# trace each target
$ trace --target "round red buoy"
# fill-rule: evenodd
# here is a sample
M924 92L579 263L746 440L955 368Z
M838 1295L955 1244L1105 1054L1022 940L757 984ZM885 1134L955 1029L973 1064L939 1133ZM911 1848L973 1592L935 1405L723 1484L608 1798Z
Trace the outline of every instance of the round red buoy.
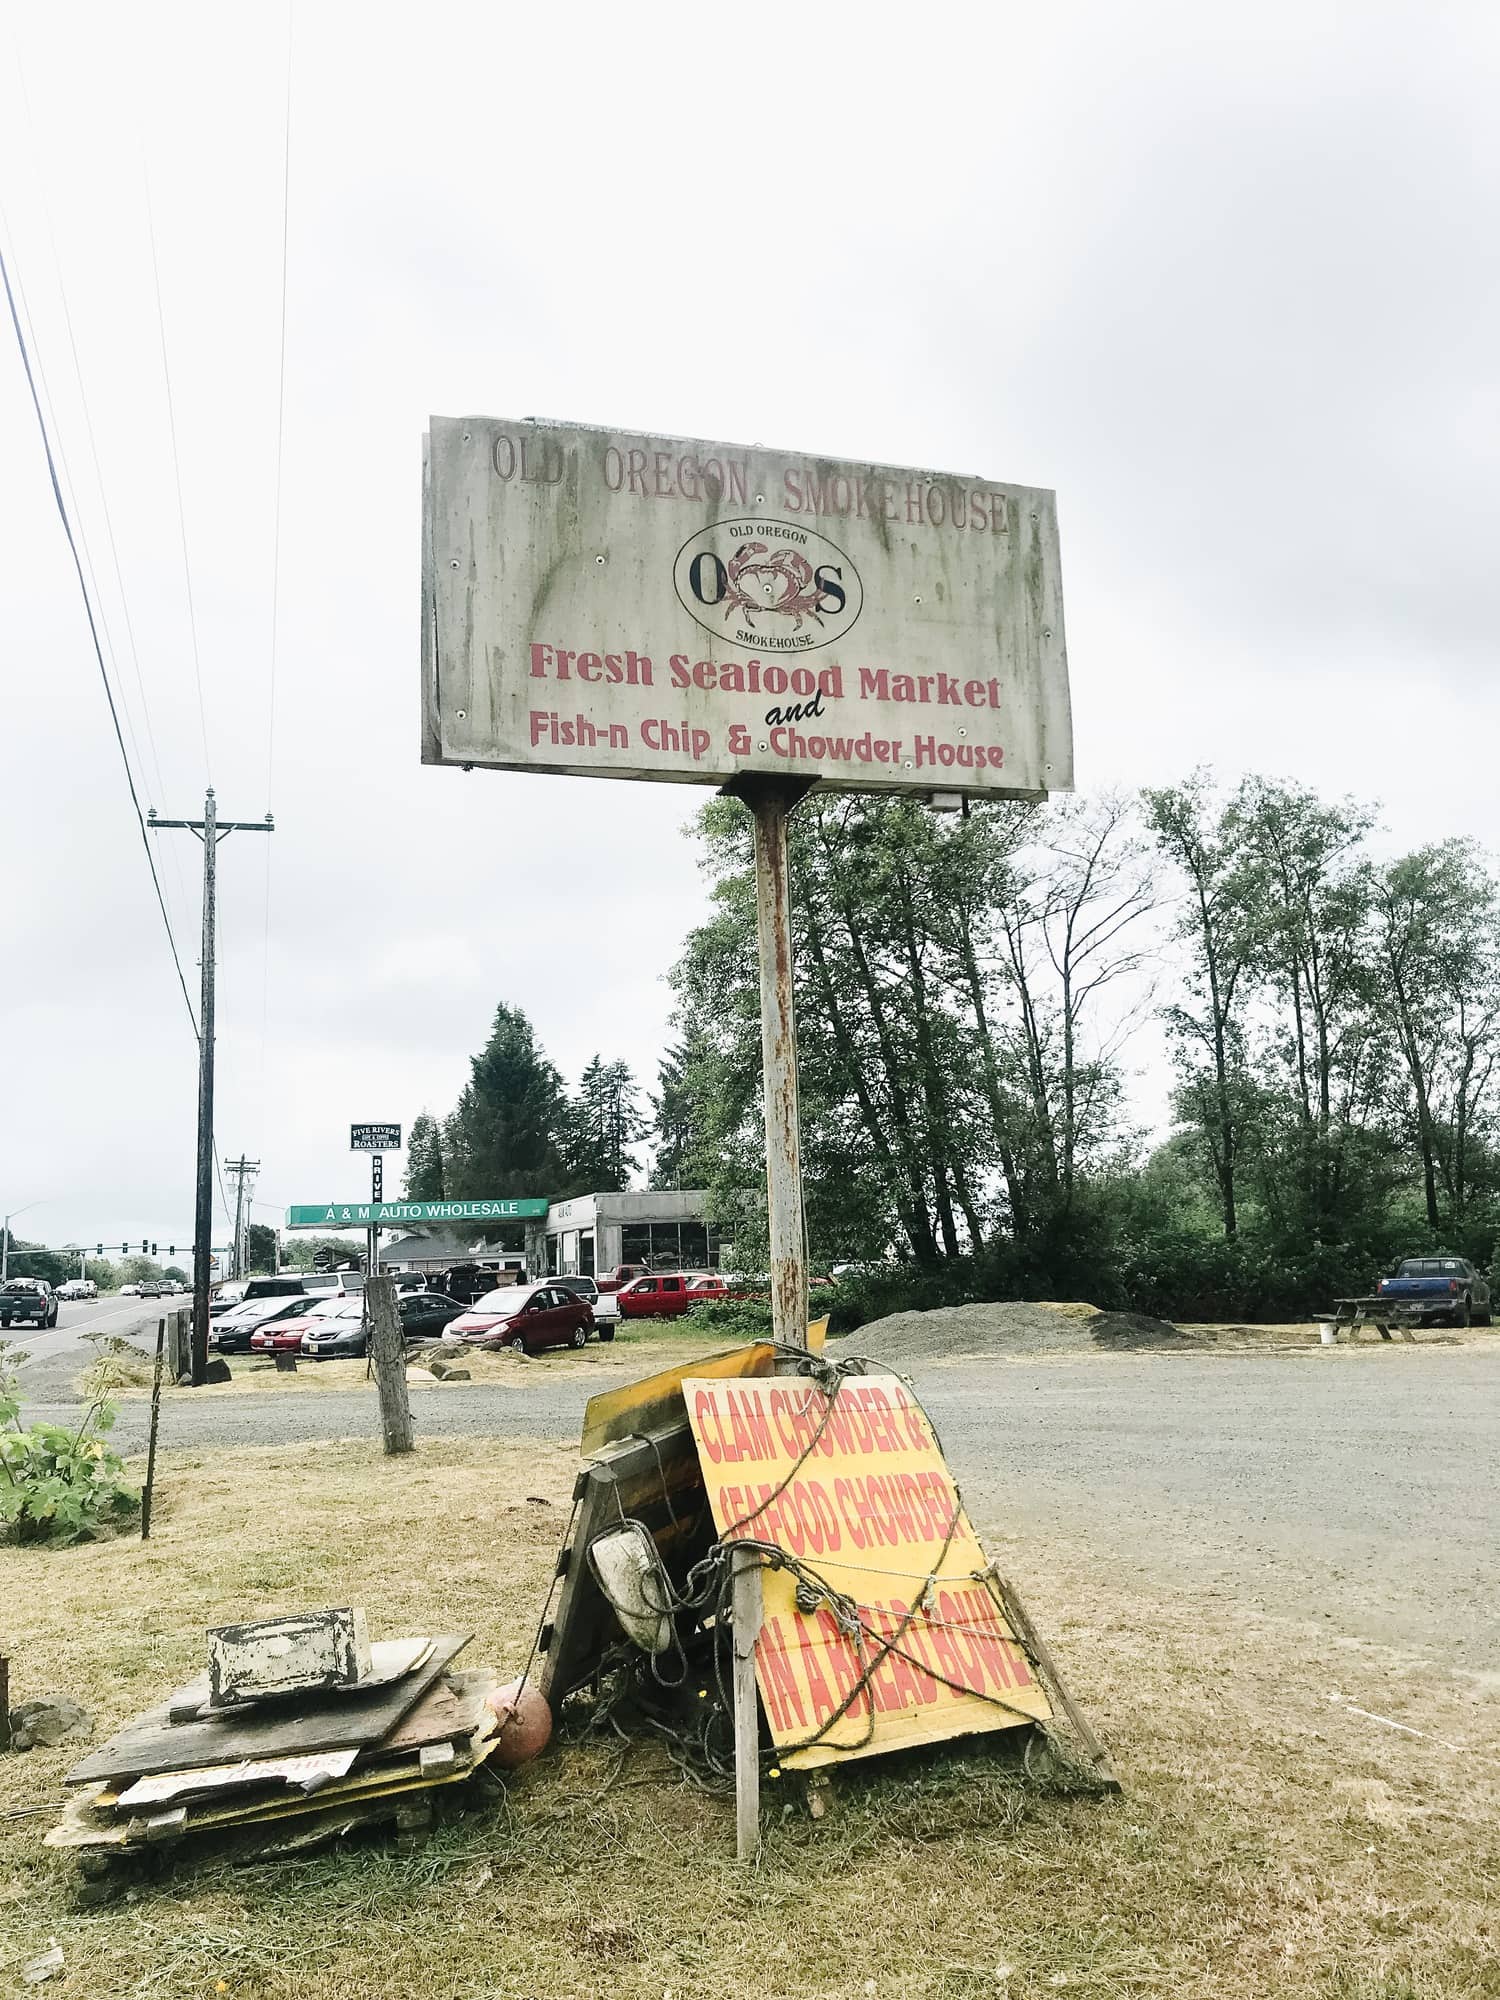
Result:
M505 1769L515 1769L531 1761L546 1747L552 1733L552 1715L546 1699L531 1684L516 1680L494 1691L488 1698L488 1704L500 1720L501 1728L492 1760Z

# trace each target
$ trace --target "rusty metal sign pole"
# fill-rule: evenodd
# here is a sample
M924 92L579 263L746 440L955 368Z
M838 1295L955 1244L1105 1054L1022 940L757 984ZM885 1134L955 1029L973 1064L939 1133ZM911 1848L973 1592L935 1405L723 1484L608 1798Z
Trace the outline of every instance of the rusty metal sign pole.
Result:
M801 1170L791 908L787 839L788 816L811 786L747 777L731 788L753 815L773 1335L778 1342L806 1349L808 1342L808 1279ZM736 1551L732 1606L733 1614L737 1859L754 1860L759 1844L759 1724L753 1650L762 1619L759 1561Z
M773 1334L779 1343L807 1347L808 1291L799 1130L797 1053L793 982L793 946L787 840L789 814L810 786L748 778L735 788L753 814Z

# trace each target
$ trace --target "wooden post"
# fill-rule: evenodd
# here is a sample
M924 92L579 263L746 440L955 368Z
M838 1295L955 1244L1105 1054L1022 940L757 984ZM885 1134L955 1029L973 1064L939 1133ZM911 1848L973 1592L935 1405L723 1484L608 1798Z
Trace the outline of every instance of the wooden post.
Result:
M0 1653L0 1751L9 1749L11 1738L9 1718L9 1659Z
M365 1290L368 1310L369 1346L380 1403L386 1455L403 1454L413 1449L413 1433L406 1379L405 1345L397 1311L394 1283L392 1279L367 1276Z
M142 1500L141 1537L143 1541L149 1538L152 1508L167 1321L164 1315L158 1322L158 1326L149 1428L147 1465Z
M991 1563L989 1572L995 1583L1006 1618L1021 1645L1051 1685L1064 1711L1106 1785L1119 1790L1106 1749L1096 1736L1063 1680L1050 1649L1034 1625L1013 1583L1001 1576Z
M755 1673L755 1645L762 1623L761 1559L752 1552L737 1547L732 1552L733 1571L732 1626L736 1791L737 1859L742 1862L755 1859L759 1843L759 1739L758 1694Z
M189 1382L191 1363L191 1331L193 1307L177 1308L172 1316L167 1359L168 1370L173 1383Z
M753 813L773 1331L779 1343L807 1347L808 1282L800 1159L797 1056L793 982L793 945L786 829L790 812L808 786L746 779L739 792Z

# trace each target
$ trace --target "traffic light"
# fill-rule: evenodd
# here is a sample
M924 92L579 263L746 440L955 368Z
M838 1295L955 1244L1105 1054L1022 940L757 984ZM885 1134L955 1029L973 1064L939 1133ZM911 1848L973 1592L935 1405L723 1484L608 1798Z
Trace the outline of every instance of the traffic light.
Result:
M175 1245L169 1245L168 1255L175 1258L176 1254Z
M96 1246L96 1255L102 1257L104 1248L103 1244L101 1243Z
M155 1242L152 1242L151 1247L151 1254L154 1258L157 1254L157 1246Z
M146 1256L149 1251L149 1245L147 1241L143 1240L141 1250L141 1255Z
M122 1257L129 1255L129 1248L128 1243L122 1243L121 1250Z

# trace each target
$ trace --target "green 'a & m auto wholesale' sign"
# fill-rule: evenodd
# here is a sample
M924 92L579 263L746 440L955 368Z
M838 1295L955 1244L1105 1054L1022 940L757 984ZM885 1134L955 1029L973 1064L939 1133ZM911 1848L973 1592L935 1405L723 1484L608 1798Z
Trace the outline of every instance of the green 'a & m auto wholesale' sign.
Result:
M327 1203L289 1206L285 1226L289 1229L339 1229L439 1223L489 1223L545 1218L550 1204L545 1198L517 1199Z

